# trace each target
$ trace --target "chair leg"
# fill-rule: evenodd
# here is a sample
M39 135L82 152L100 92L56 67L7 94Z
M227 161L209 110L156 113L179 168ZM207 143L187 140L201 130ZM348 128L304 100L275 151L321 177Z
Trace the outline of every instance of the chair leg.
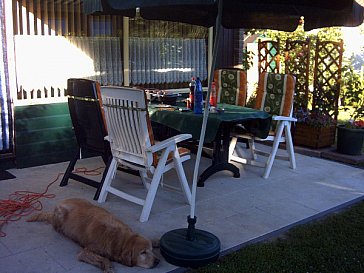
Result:
M286 148L288 153L290 162L290 166L292 169L296 169L296 163L294 150L292 137L290 127L290 123L288 123L285 127L286 144Z
M174 152L174 159L173 157L174 162L174 166L176 170L182 190L183 190L186 200L189 203L187 204L191 204L192 196L190 188L188 184L186 176L184 170L179 153L177 147L176 148Z
M249 148L250 155L249 159L244 156L239 154L237 150L238 155L237 156L233 155L233 153L235 149L233 150L232 146L239 141L240 140L235 137L238 140L235 142L232 138L233 143L230 143L229 152L229 161L234 161L243 164L247 164L255 166L265 167L262 162L255 161L257 160L257 155L255 149L255 143L253 138L247 139L243 139L247 146L247 148Z
M140 218L140 222L145 222L148 220L150 213L155 197L161 178L162 175L164 171L164 168L166 164L168 155L172 150L171 148L166 148L163 152L160 158L157 166L154 172L152 180L145 200Z
M105 179L100 192L98 200L98 203L102 203L105 202L108 193L108 189L111 184L112 181L115 173L117 169L117 162L113 157L112 159L108 169Z
M62 187L67 185L68 183L69 177L73 170L76 163L79 158L79 151L77 151L74 157L70 162L62 179L59 186L61 186Z
M255 142L253 137L252 139L250 139L248 140L248 144L251 154L253 160L257 160L257 155L255 151L256 147L255 149Z
M102 178L95 194L93 200L98 200L100 193L106 178L106 176L109 170L111 162L112 162L112 156L110 156L108 160L104 159L105 165L105 167Z
M235 150L237 142L237 137L232 137L230 142L229 149L229 155L228 159L230 163L231 161L231 159Z
M154 174L154 175L144 204L140 218L140 222L144 222L148 221L151 210L159 184L163 171L161 167L158 171L158 168Z
M283 133L284 126L285 126L284 122L280 122L277 129L273 144L271 153L270 154L267 161L266 167L264 171L263 178L267 179L269 177L272 166L280 143L280 139Z
M139 171L139 174L143 184L146 189L149 190L150 186L150 182L147 180L150 180L147 174L147 171Z

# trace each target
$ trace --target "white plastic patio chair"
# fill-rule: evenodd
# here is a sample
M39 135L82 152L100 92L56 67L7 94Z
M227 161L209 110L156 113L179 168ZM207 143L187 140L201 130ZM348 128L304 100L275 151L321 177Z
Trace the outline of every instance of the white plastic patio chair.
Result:
M101 91L104 111L108 129L108 134L107 138L110 143L113 158L98 200L99 203L105 202L108 192L127 200L143 206L142 212L140 216L140 221L144 222L148 220L155 196L163 174L173 168L176 170L182 190L188 203L191 203L191 191L188 184L182 164L186 160L190 159L190 155L189 150L182 148L177 148L177 143L191 138L191 134L181 134L167 139L158 143L154 143L153 133L151 127L148 113L146 96L144 90L121 87L101 87ZM118 164L120 164L139 171L143 183L147 191L146 199L142 199L113 187L111 183L116 173Z
M280 159L289 160L291 169L296 169L296 163L292 138L291 133L291 123L298 120L292 117L294 92L295 86L295 77L288 74L278 74L263 72L259 78L256 101L255 108L272 114L272 129L267 138L262 139L248 133L232 133L232 139L230 143L229 154L229 160L239 162L243 164L248 164L265 168L263 176L265 178L269 177L273 164L275 158ZM250 157L239 156L234 154L238 138L247 139L249 144ZM269 152L256 149L255 141L273 141L272 146ZM277 155L279 144L285 142L286 144L286 155ZM257 154L269 157L265 162L257 161Z

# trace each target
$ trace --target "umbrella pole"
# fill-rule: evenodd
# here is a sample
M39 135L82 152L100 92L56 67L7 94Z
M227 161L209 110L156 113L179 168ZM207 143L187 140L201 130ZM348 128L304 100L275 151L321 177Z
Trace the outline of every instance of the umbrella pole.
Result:
M223 0L218 0L218 13L216 21L216 30L213 48L213 59L209 74L210 73L207 96L206 97L200 137L194 170L192 188L192 195L190 207L190 214L187 218L188 224L188 229L185 228L173 230L166 233L161 237L160 244L160 251L166 261L177 266L190 267L198 267L216 261L220 253L220 240L214 235L206 231L195 228L196 221L195 210L195 205L199 167L201 158L206 128L209 112L208 102L209 102L214 71L216 67L220 36Z
M197 188L197 184L199 169L202 153L203 145L205 137L206 128L208 119L209 111L208 103L210 99L212 82L213 82L213 74L216 68L216 64L217 60L221 28L221 24L222 8L223 0L220 0L218 4L218 13L215 27L216 29L214 40L213 49L213 55L211 67L209 73L208 90L207 95L205 100L205 104L202 124L199 142L194 170L193 177L192 191L192 195L190 209L190 214L188 217L188 229L187 240L194 240L195 236L195 224L197 220L195 216L195 205Z

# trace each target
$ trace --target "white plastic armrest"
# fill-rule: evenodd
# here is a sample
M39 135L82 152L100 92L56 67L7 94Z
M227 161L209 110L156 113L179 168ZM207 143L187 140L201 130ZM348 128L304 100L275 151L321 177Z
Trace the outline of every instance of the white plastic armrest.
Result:
M190 134L181 134L174 136L160 142L159 142L152 146L146 149L149 152L155 152L166 148L172 144L175 145L175 144L188 139L192 138L192 135Z
M297 120L297 119L293 117L281 116L272 116L272 120L279 121L287 121L296 122Z

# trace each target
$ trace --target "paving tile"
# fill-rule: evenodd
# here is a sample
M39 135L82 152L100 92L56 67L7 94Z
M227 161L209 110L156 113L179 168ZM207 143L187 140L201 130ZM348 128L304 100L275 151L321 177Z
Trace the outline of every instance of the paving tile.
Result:
M2 229L7 234L5 238L1 238L1 242L13 253L17 253L31 250L32 249L36 249L44 245L52 242L56 242L62 236L52 230L52 226L42 223L33 222L31 223L26 222L23 220L19 220L21 221L10 223Z
M86 263L80 262L77 261L77 265L76 263L75 266L70 269L64 272L71 273L98 273L102 272L100 269L95 266L91 265ZM121 271L116 271L119 272L123 272ZM114 268L115 270L115 267Z
M231 176L231 172L221 172L212 176L205 182L205 186L201 188L199 188L201 193L203 193L205 189L208 189L209 191L213 191L213 195L219 194L223 192L225 194L234 192L248 186L247 184L242 177L233 179L226 179L226 176Z
M274 231L283 227L287 224L287 221L279 216L279 217L271 212L267 212L262 210L258 208L251 208L234 215L230 217L225 218L225 221L228 221L236 225L236 227L243 235L244 233L249 234L251 240L259 235L264 235L270 232Z
M0 258L5 257L6 257L12 254L12 253L1 241L0 239Z
M304 190L299 191L294 191L293 189L289 189L291 192L293 197L296 202L318 211L324 211L336 206L337 204L341 204L356 198L360 196L360 194L353 194L345 190L339 190L338 188L325 185L320 181L313 181L313 183L306 186Z
M201 222L196 224L198 228L211 233L217 237L220 241L221 245L221 251L224 251L241 244L242 243L251 240L254 235L249 232L242 232L241 228L237 224L232 222L225 219L220 219L220 220L221 224L211 223L207 223ZM221 227L223 222L223 228Z
M289 199L280 199L273 202L258 206L258 209L286 220L287 225L303 220L312 216L318 213L318 210L313 209L305 206Z
M78 268L80 263L77 259L77 255L81 248L78 244L61 235L57 241L45 244L42 246L42 250L47 253L50 257L57 261L65 270L70 270L74 268ZM51 233L52 232L56 233L56 231L52 229Z
M14 273L22 272L23 273L42 273L47 272L58 273L62 273L66 272L64 268L58 264L58 262L49 256L46 252L41 249L33 249L35 250L22 252L9 257L3 258L5 259L0 259L2 266L1 272Z
M3 257L0 257L0 261L1 271L3 273L17 273L21 272L24 273L28 273L29 271L27 272L25 267L24 266L20 261L23 260L23 256L19 254L15 255Z

